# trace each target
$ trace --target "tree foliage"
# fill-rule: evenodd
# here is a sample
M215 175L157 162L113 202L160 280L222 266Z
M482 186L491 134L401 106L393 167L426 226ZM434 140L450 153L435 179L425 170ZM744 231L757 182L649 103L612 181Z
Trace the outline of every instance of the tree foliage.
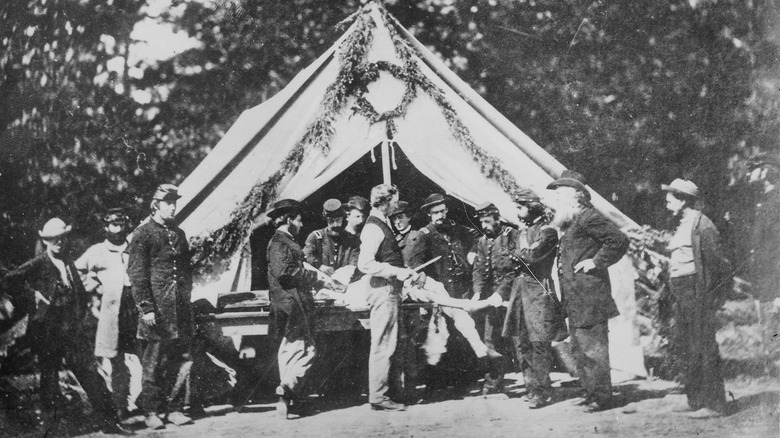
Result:
M563 2L559 0L387 0L384 6L493 105L566 165L586 175L593 186L639 223L660 224L664 215L659 185L679 176L694 179L702 188L717 218L730 211L734 220L750 214L749 193L741 179L744 158L761 151L777 154L780 114L777 67L779 35L773 33L777 13L769 0ZM173 2L169 11L151 18L144 2L125 0L30 0L0 4L2 35L0 42L0 204L0 245L7 249L1 261L15 263L28 256L38 225L51 215L63 215L85 236L100 228L96 219L104 207L122 205L134 207L136 217L145 213L144 200L158 182L180 182L218 141L242 111L273 96L340 36L337 24L362 5L360 1L326 2L310 0L241 0ZM132 62L132 30L143 20L151 19L171 24L201 44L162 62Z

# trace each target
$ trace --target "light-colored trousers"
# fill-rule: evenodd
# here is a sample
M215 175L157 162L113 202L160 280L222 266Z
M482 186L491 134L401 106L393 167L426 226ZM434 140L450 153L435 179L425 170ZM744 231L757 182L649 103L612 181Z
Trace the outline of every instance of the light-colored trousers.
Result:
M387 393L390 387L390 370L398 340L399 323L398 322L401 298L400 291L388 283L377 287L369 286L367 300L370 306L370 321L371 339L369 359L369 403L375 404L388 400ZM383 279L376 279L385 284Z
M284 337L281 342L278 353L278 364L280 376L280 387L286 392L296 394L301 381L311 366L316 355L315 346L304 339L300 339L291 341Z

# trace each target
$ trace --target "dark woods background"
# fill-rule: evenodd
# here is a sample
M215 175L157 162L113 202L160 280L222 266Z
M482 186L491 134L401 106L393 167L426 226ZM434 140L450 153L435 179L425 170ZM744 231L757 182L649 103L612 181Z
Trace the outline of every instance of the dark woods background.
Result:
M440 54L457 73L534 140L565 164L587 176L592 186L638 223L669 227L660 185L680 176L692 179L703 189L709 213L729 240L735 256L740 256L740 238L752 218L754 191L746 185L744 161L757 153L780 154L779 9L773 0L570 1L558 0L388 0L383 3L417 38ZM244 110L268 99L335 41L342 31L334 26L362 5L360 1L252 0L173 1L170 11L151 18L169 22L203 44L160 63L130 63L131 33L136 23L148 18L144 2L133 0L31 0L0 2L0 249L0 264L15 265L33 254L36 230L54 214L75 225L75 235L86 244L101 238L99 217L108 206L127 206L136 221L147 213L148 196L159 182L181 182ZM118 56L125 61L120 72L108 72L107 63ZM152 99L133 99L139 89L149 92Z

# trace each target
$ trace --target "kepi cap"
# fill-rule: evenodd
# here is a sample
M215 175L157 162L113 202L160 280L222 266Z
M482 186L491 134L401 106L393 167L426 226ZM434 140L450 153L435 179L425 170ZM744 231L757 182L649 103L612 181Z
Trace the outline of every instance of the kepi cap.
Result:
M540 197L530 190L521 190L517 192L512 196L513 201L517 204L524 204L534 202L540 202Z
M49 239L53 238L69 233L72 229L71 225L66 225L65 222L58 218L53 218L46 222L42 229L38 231L39 236L43 239Z
M152 199L156 200L171 201L177 200L182 197L178 193L178 187L174 185L170 184L162 184L157 187Z
M336 199L328 199L323 205L323 216L328 218L339 217L343 216L344 211L342 207L342 203Z
M480 218L482 217L491 216L496 214L500 214L498 208L491 202L485 202L476 207L476 217Z

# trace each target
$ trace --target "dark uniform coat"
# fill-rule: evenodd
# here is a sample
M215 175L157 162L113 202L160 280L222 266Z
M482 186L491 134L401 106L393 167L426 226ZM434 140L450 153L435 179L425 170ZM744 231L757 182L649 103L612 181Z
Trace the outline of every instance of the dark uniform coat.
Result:
M274 316L274 329L277 336L282 336L291 341L302 339L313 339L314 330L312 316L314 301L311 289L316 279L316 273L306 270L303 265L305 258L303 251L287 232L277 230L269 242L267 250L269 291L272 312Z
M555 338L563 322L561 304L557 301L551 277L558 244L557 230L540 222L519 232L517 248L512 258L519 261L518 274L512 285L512 294L509 307L511 311L507 313L504 336L518 335L522 330L530 342L550 342Z
M131 283L133 296L139 311L139 316L151 312L155 312L156 324L152 327L139 321L137 336L140 339L156 341L191 337L193 329L193 316L191 306L192 274L188 241L183 230L175 226L161 225L152 219L136 229L129 247L128 275Z
M559 274L563 305L572 327L586 327L605 322L619 314L617 307L611 295L611 286L607 268L619 261L625 253L629 244L629 239L611 222L591 207L587 207L576 217L571 225L563 231L560 241L559 252ZM592 258L596 267L586 273L582 270L575 273L574 268L578 263Z
M756 205L756 214L752 229L749 265L750 281L753 285L752 290L755 297L763 302L772 301L780 296L780 244L778 244L780 237L780 189L776 188L764 195L760 203Z
M335 237L328 235L327 227L322 229L313 231L307 238L303 251L307 263L317 268L323 265L331 267L335 270L345 266L356 266L360 248L360 240L358 236L344 231L341 236Z
M401 251L403 255L405 266L410 267L410 262L414 239L417 237L418 231L410 228L408 232L396 234L396 240Z
M516 276L516 270L519 266L516 257L518 241L518 231L510 227L503 226L494 238L484 235L478 239L476 246L476 256L473 267L473 286L474 294L485 300L495 292L499 293L504 301L509 301L511 292L512 284Z
M467 258L468 252L472 250L476 239L476 232L458 224L450 220L448 225L442 233L432 224L420 229L414 241L409 257L409 262L411 269L419 266L437 256L443 257L423 271L427 275L443 283L450 296L454 298L467 298L471 295L472 275L472 269Z

